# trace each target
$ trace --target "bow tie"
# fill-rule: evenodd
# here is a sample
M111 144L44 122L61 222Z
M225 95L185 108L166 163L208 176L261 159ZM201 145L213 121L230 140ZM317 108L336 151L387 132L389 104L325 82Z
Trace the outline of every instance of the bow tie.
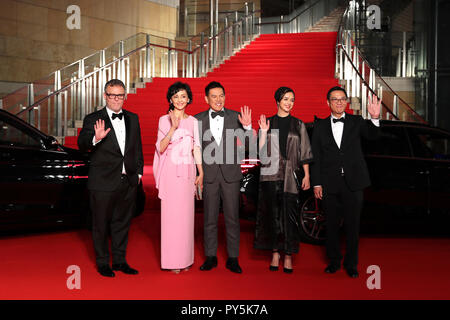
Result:
M112 120L114 120L116 118L120 118L118 119L122 120L123 114L123 112L121 112L117 114L113 113L112 116Z
M218 112L212 112L211 115L213 119L217 116L225 117L224 116L224 111L222 110Z
M333 119L333 123L340 122L344 123L345 122L345 118L343 117L342 117L338 119L333 118L332 121Z

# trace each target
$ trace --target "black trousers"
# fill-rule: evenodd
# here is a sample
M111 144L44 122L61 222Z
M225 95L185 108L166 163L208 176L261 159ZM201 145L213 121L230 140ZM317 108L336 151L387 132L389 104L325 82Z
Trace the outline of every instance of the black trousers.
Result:
M110 261L109 248L109 234L111 237L111 248L113 264L126 263L126 251L128 240L128 233L136 203L136 195L137 187L131 186L127 176L123 175L118 189L111 192L107 192L94 190L90 190L90 204L93 220L92 232L97 266L107 265Z
M343 264L345 268L356 268L358 261L359 230L360 228L360 216L363 203L363 190L353 191L349 189L345 181L345 177L343 175L338 184L337 193L328 193L324 190L323 204L327 220L326 224L327 228L326 253L330 263L335 265L340 266L342 258L340 247L339 236L340 223L342 218L346 237L346 252Z

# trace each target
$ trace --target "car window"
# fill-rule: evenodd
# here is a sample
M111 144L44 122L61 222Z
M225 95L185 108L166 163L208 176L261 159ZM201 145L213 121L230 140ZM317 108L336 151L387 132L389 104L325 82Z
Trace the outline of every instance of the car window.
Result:
M382 126L380 131L380 135L378 140L373 141L363 140L363 149L365 154L372 155L401 156L407 157L411 155L410 154L409 146L407 138L406 133L403 127L397 126Z
M445 159L450 160L450 136L442 132L433 129L423 128L409 128L410 136L413 149L414 156L418 157L436 159Z
M23 131L16 127L4 121L0 120L0 144L5 145L25 147L40 147L41 145L40 141L32 136Z

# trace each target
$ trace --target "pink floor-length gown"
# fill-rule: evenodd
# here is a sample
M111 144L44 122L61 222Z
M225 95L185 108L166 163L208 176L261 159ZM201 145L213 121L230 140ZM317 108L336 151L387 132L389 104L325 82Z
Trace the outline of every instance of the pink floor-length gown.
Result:
M161 269L181 269L191 266L194 261L194 207L196 168L193 155L194 146L200 147L197 119L191 116L181 120L177 129L174 133L167 148L163 153L159 153L159 144L169 131L171 127L170 115L164 115L159 120L158 133L153 167L158 195L161 200Z

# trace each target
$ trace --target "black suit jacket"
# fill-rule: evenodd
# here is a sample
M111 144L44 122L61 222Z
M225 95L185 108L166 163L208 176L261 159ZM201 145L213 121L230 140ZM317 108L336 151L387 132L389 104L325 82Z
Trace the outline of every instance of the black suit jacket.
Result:
M370 185L370 177L361 147L361 137L371 140L376 139L379 134L379 128L374 125L370 120L365 120L360 116L346 114L340 149L337 145L333 137L330 117L318 120L314 123L314 127L312 139L312 151L314 155L314 162L311 166L311 182L312 186L322 185L324 192L333 193L337 193L337 182L341 175L342 167L347 184L352 191L361 190Z
M238 118L239 113L233 110L224 108L224 126L220 145L218 145L211 133L205 134L210 128L209 109L194 116L199 120L199 129L202 142L202 149L203 159L202 164L204 172L204 178L205 182L210 183L214 181L220 169L225 179L228 182L236 182L242 179L242 175L240 165L240 160L245 153L245 142L241 138L242 145L238 146L238 138L227 139L227 135L226 130L229 129L235 130L240 129L244 132L243 128ZM204 157L211 154L220 161L213 163L208 163L208 159ZM230 160L230 154L228 159L226 157L226 150L232 150L233 154L233 161L226 161ZM229 146L231 142L233 146Z
M80 150L84 152L90 152L90 162L88 184L89 190L106 191L113 191L118 188L121 180L122 169L122 165L125 164L125 170L130 179L131 185L137 185L139 180L138 174L143 175L143 158L140 128L138 116L130 111L123 110L126 132L126 138L124 155L122 155L113 127L105 107L86 116L83 123L83 127L78 138L78 145ZM105 129L112 128L106 137L94 146L92 142L95 134L94 127L95 122L100 119L105 120Z

